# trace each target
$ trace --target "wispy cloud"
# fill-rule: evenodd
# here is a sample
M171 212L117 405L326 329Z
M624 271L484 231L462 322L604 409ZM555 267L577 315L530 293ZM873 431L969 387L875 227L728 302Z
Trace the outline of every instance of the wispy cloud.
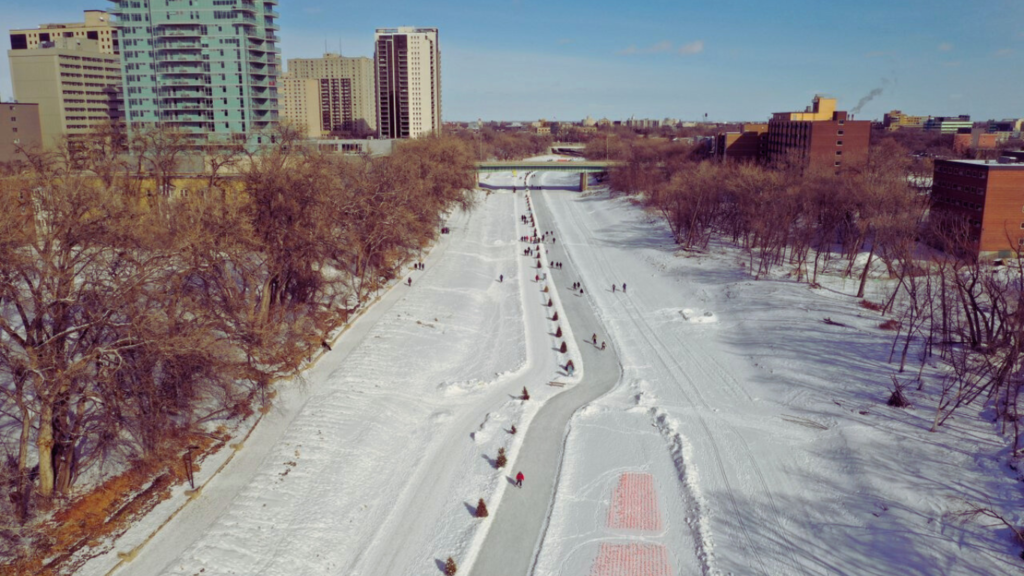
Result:
M670 40L665 40L645 48L639 48L635 45L631 45L617 53L621 55L630 55L649 54L664 53L672 50L673 44Z
M937 47L938 51L946 52L951 51L954 47L952 43L946 42L942 42Z
M686 55L698 54L704 51L704 40L697 40L692 42L685 44L679 47L678 52L679 54Z
M1014 54L1014 50L1009 48L1003 48L995 51L994 55L997 57L1006 57L1010 56Z

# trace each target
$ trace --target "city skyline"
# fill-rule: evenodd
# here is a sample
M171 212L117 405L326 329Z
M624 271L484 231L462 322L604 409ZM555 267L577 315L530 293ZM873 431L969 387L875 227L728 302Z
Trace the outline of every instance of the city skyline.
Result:
M840 109L856 112L859 101L866 99L856 118L881 120L883 113L896 108L915 115L970 115L976 120L1022 116L1018 95L1021 83L1012 72L1024 64L1024 34L1014 28L1024 15L1024 5L1006 0L986 0L972 4L967 18L961 5L950 1L889 3L872 0L853 7L826 5L808 0L787 3L785 10L743 1L702 5L654 1L623 12L621 6L605 1L543 5L525 0L486 4L449 1L426 5L402 0L383 7L315 2L279 6L282 59L321 57L325 51L372 57L375 28L411 25L439 28L444 36L444 117L445 121L557 119L652 117L718 121L765 120L774 112L792 110L818 93L836 96ZM114 3L85 4L70 0L54 0L44 8L17 6L4 0L7 28L31 28L47 22L78 21L84 9L112 9ZM8 61L0 62L0 93L6 99L13 97Z

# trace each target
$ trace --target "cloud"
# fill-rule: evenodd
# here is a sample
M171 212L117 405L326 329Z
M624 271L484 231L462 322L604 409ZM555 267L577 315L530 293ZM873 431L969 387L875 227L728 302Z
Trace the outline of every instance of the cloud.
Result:
M958 67L962 64L960 60L951 60L953 61L949 61L943 62L943 64L942 65L946 67Z
M678 53L684 55L690 55L700 53L704 51L704 40L696 40L679 47Z
M954 45L948 42L944 42L939 44L937 48L939 50L937 51L947 52L952 50Z
M1003 48L995 51L994 55L997 57L1006 57L1010 56L1014 54L1014 50L1009 48Z
M618 54L623 55L651 54L668 52L672 50L673 44L670 40L664 40L646 48L639 48L635 45L631 45L624 49L618 52Z

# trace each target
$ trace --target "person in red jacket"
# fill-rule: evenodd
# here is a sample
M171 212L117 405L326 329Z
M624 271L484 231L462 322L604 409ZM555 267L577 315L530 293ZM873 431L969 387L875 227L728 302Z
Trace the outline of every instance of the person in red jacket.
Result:
M521 488L522 486L523 481L525 477L521 470L519 471L516 476L516 486Z

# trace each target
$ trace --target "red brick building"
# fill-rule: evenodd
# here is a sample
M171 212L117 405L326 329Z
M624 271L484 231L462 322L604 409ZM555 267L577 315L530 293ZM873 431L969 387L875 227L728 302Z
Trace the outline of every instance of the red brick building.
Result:
M1005 258L1013 256L1018 247L1024 248L1024 161L1008 156L996 161L972 160L935 160L931 209L933 216L955 216L957 220L966 221L968 234L968 249L982 258Z
M744 124L741 132L733 132L719 133L716 138L714 153L722 160L755 161L763 157L764 151L765 138L768 128L768 124Z
M808 166L838 169L865 165L867 161L871 125L870 121L853 121L845 111L836 111L836 99L816 96L811 107L802 112L775 113L768 124L765 152L768 161L773 162L795 155L804 159Z

